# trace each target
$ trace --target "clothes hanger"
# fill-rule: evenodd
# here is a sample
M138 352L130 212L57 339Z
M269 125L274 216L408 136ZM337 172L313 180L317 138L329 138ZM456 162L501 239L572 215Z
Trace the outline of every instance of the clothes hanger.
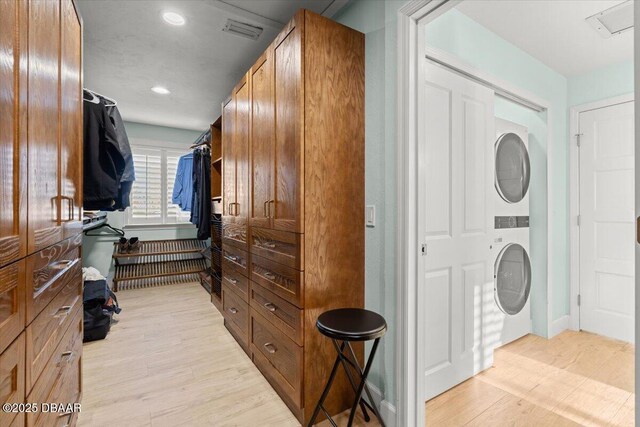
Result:
M116 235L120 237L124 237L125 236L125 232L121 229L116 228L111 226L111 225L105 223L95 228L89 229L91 230L86 230L84 233L85 236L94 237L98 237L105 236L110 234L112 235ZM99 230L106 227L108 229L109 229L107 234L103 233L93 234L89 234L90 231L95 230Z
M117 102L113 99L100 94L91 90L84 88L82 89L92 95L93 98L91 100L85 99L86 100L97 104L100 102L100 98L104 99L105 101L105 105L106 107L110 107L117 106Z

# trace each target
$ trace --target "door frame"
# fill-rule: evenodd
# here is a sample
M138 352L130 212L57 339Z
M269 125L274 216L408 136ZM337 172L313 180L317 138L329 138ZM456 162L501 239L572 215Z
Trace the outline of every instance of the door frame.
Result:
M576 331L580 330L580 308L578 304L578 298L580 287L580 228L577 220L580 211L579 200L579 175L580 171L579 154L577 143L577 138L580 114L589 111L608 107L634 101L634 92L574 106L570 108L569 151L569 205L570 263L570 310L567 328Z
M418 213L417 208L418 169L417 158L417 132L418 92L416 88L422 74L420 65L428 43L420 37L420 27L453 8L463 0L411 0L399 9L397 18L398 42L397 67L397 182L396 285L397 296L396 301L396 371L398 400L396 418L396 426L425 426L425 404L421 401L423 394L422 381L418 381L419 372L424 372L423 358L419 343L422 339L418 329L418 273L420 246L417 234ZM544 108L547 112L547 165L552 164L553 128L552 108L549 102L529 92L476 69L448 54L429 48L429 56L436 54L442 62L519 96ZM552 276L553 247L550 243L553 234L552 219L555 180L548 166L547 169L547 335L552 335Z

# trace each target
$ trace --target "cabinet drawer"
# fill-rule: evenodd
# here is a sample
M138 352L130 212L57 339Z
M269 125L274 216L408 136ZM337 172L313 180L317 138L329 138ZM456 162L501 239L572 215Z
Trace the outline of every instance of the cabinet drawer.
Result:
M304 235L296 233L252 227L250 231L249 246L250 252L270 260L298 270L303 270L304 263L303 258L303 245Z
M25 260L21 260L0 269L0 353L2 353L7 347L23 330L25 325L25 270Z
M29 395L27 401L42 403L62 403L66 404L79 402L81 387L82 330L82 311L78 310L73 317L71 325L63 337ZM64 426L73 418L73 413L38 413L27 413L27 426L31 427L42 426Z
M232 269L240 273L246 277L248 277L248 254L247 252L234 247L223 244L222 249L222 264L224 271L228 271Z
M261 257L253 255L251 259L252 268L251 269L251 279L282 298L300 308L303 308L303 287L304 273L300 271L290 268Z
M225 283L223 286L223 314L225 318L236 324L241 331L245 331L244 333L248 338L249 313L248 304L241 299L234 291L229 290L229 286Z
M77 313L82 313L82 276L79 269L76 274L67 279L62 289L50 303L26 329L26 341L27 385L30 390L45 367L48 361Z
M248 279L241 274L234 270L227 268L223 272L222 281L227 288L231 289L244 301L248 303L248 296L249 288Z
M251 288L251 297L250 304L251 308L259 313L266 319L301 346L303 345L303 311L259 285L255 283Z
M25 349L25 337L23 332L11 345L10 344L0 356L0 404L9 403L23 403L25 398L25 383L24 379L25 369L24 353ZM0 411L0 425L7 426L14 422L16 417L22 416L22 414L2 411Z
M254 358L262 367L265 374L278 384L278 385L296 405L301 406L302 374L302 365L303 349L259 315L256 310L251 310L251 328L252 332L251 347Z
M81 270L81 252L82 234L44 249L28 257L26 263L27 294L26 303L27 324L33 321L40 311L44 309L60 290L66 278Z
M223 217L222 232L222 242L229 245L237 247L243 250L247 250L247 227L246 223L238 223L235 221L236 217L228 217Z

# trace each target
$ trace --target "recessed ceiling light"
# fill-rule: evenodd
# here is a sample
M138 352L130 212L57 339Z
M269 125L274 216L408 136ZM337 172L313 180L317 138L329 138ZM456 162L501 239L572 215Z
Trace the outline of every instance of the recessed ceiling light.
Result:
M165 21L170 24L176 26L180 26L185 24L185 18L181 15L177 13L173 12L164 12L162 16Z
M168 89L160 86L155 86L151 88L152 91L158 94L166 95L171 93Z

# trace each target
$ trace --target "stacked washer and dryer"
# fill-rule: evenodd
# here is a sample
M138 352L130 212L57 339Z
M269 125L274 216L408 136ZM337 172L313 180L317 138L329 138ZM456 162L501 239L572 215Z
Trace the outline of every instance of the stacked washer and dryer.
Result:
M529 222L529 185L531 172L528 151L528 129L515 123L496 118L495 167L495 236L491 253L494 260L494 295L496 322L495 335L492 340L496 347L506 344L531 332L532 327L530 303L531 277Z

